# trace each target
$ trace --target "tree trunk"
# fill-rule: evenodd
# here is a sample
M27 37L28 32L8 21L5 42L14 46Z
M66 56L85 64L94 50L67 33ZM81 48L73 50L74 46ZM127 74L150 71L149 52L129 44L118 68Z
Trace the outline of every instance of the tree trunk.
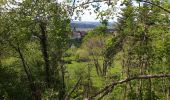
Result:
M34 84L36 83L33 83L33 81L31 73L28 66L27 65L22 53L19 47L19 45L17 49L16 47L16 49L19 54L19 56L22 62L22 64L24 68L24 70L27 76L31 90L35 99L36 100L41 100L41 92L39 88Z
M47 87L50 87L50 64L49 57L47 49L47 36L45 23L41 22L39 26L40 26L41 31L40 44L41 42L42 53L45 64L45 68L46 76Z
M124 93L122 99L122 100L126 100L127 92L127 87L128 83L125 84Z
M168 87L167 90L167 100L170 100L170 87Z
M63 63L61 66L61 89L59 91L59 100L64 100L65 96L65 77L64 79L65 75L65 71Z

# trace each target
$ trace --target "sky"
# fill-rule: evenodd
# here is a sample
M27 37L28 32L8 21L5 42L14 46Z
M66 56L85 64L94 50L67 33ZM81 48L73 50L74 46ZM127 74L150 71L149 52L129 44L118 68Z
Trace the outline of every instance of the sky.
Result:
M97 17L96 14L92 11L94 11L94 9L92 6L88 7L92 9L90 11L86 9L82 11L84 11L84 13L82 16L80 13L81 21L98 21L100 20L95 18ZM119 5L122 3L120 2L124 0L119 0L115 6L114 7L110 7L111 8L114 9L112 8L116 8L118 13L119 12L122 11L120 9L124 7ZM105 10L109 8L109 7L109 6L105 3L102 2L98 4L102 5L101 6L100 10ZM117 19L116 14L113 19L109 19L109 22L115 22ZM75 3L77 4L88 1L86 0L79 0L80 2L79 3L77 2ZM62 3L65 1L69 1L67 0L57 0L57 2ZM76 20L75 19L76 14L74 14L72 18L72 20ZM111 0L113 2L117 0ZM137 3L134 3L134 5L137 5ZM19 1L23 1L21 0L16 0ZM109 0L105 0L103 1L107 1ZM77 0L75 0L77 1L79 1ZM78 19L77 21L79 21Z
M98 21L100 20L95 18L97 17L96 14L93 12L94 10L92 6L88 7L92 9L90 11L88 10L84 10L83 9L84 13L82 16L80 13L81 21ZM122 11L120 9L124 7L119 5L122 3L120 2L124 0L119 0L115 6L113 7L117 9L117 13L118 12ZM108 9L108 7L106 3L100 2L102 3L99 3L101 6L100 10L104 10ZM116 14L113 19L109 19L110 22L113 22L117 20ZM57 2L62 3L65 1L70 1L68 0L56 0ZM80 3L85 2L88 0L79 0L79 4ZM76 15L74 14L72 18L72 20L75 20ZM77 3L78 0L76 0L76 4L78 4L78 1ZM113 2L117 0L111 0ZM137 5L137 3L134 3L134 5ZM18 1L23 1L21 0L15 0ZM105 0L103 1L107 1L109 0ZM72 1L74 0L70 0ZM169 1L170 1L170 0L167 0ZM78 19L77 21L79 21Z
M88 10L84 10L84 14L79 17L81 17L81 21L98 21L100 20L95 18L97 17L96 14L93 12L94 10L92 6L88 7L92 9L90 11ZM107 4L102 2L103 3L99 3L101 6L100 10L104 10L108 9L108 5ZM114 6L118 9L122 8L120 6L121 2L118 2L116 6ZM110 22L116 21L117 17L115 15L114 19L109 19ZM75 16L77 15L75 15L71 18L74 20L75 20ZM63 2L63 0L58 0L58 2ZM78 20L77 20L75 21L80 21ZM81 1L82 1L83 0L81 0ZM91 13L90 14L90 12L91 12Z
M81 21L92 21L90 22L94 21L97 22L95 21L99 21L100 20L95 18L97 17L96 14L92 11L94 11L94 8L91 6L88 7L92 9L90 11L86 9L82 11L84 11L84 13L82 16L80 13ZM108 5L105 3L102 2L98 4L102 5L101 6L100 10L104 10L108 9ZM59 3L63 3L64 1L68 1L66 0L55 0ZM115 6L118 8L120 8L120 6L118 6L122 3L121 2L117 2L119 3ZM116 16L114 19L110 19L109 21L111 22L116 21ZM80 3L85 2L88 0L78 0L81 1L78 3L82 4ZM72 20L76 20L75 19L76 14L74 14L72 18ZM18 2L22 2L22 0L15 0ZM92 0L91 0L89 1L94 1ZM78 20L77 20L75 21L80 21ZM78 4L77 2L75 3ZM79 1L77 0L75 0L77 1Z

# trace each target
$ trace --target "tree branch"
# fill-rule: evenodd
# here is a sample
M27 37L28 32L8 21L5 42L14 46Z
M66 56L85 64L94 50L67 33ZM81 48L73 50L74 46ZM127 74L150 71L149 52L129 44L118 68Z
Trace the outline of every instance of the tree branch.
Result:
M73 6L73 9L75 9L79 7L83 7L82 6L90 4L100 2L104 2L108 0L96 0L95 0L93 1L88 1L79 5L78 6ZM163 7L152 2L146 1L148 0L144 1L145 0L141 1L155 6L156 6L161 9L167 12L168 13L170 13L170 10L166 9ZM109 2L109 6L110 5L112 4L110 0L107 1ZM75 5L75 1L74 4Z
M79 7L82 7L86 5L94 3L99 3L104 1L100 0L96 1L98 0L94 1L96 0L92 1L88 1L81 4L77 6L73 6L73 9L75 9Z
M147 0L145 1L141 1L155 6L156 6L161 9L167 12L168 13L170 13L170 10L168 10L159 5L156 4L148 1Z
M155 78L170 77L170 74L156 74L154 75L141 75L134 77L124 79L116 82L112 82L112 83L106 86L101 90L99 91L95 94L89 98L90 100L95 97L104 92L104 95L101 96L103 97L113 90L114 86L125 83L131 81L141 79L146 79Z
M67 95L65 98L65 100L69 100L69 98L71 95L75 90L78 86L81 80L81 77L80 77L77 82L72 89Z

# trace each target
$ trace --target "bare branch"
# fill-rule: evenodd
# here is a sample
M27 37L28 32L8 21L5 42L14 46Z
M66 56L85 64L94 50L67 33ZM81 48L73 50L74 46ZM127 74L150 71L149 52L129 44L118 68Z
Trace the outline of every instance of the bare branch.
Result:
M112 82L112 83L106 86L101 90L99 91L95 94L89 98L90 100L95 97L104 92L104 95L101 96L103 97L113 90L114 86L125 83L131 81L141 79L146 79L155 78L170 77L170 74L156 74L154 75L141 75L134 77L124 79L116 82Z

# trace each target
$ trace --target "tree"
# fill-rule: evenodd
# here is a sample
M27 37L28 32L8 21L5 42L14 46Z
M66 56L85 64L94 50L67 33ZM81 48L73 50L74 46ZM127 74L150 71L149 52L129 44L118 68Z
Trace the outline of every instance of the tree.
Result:
M35 95L35 99L38 100L42 99L41 95L43 95L44 89L49 88L53 89L54 88L56 92L59 92L58 99L62 99L65 94L64 77L64 68L62 58L63 51L67 49L68 38L69 30L70 32L69 25L70 20L67 15L67 11L62 8L62 5L57 4L52 1L33 1L28 0L18 3L14 1L13 3L18 5L12 5L17 7L15 8L11 8L7 9L2 12L1 21L4 24L1 24L2 29L1 32L1 44L5 45L10 47L6 50L12 48L12 52L18 53L13 57L18 57L21 59L22 65L28 79L29 84L33 94ZM39 72L44 73L45 80L41 77L39 73L34 73L36 72L34 66L39 68ZM32 52L36 52L37 54L33 56ZM40 84L46 84L42 87ZM7 55L10 57L13 55ZM42 69L42 65L44 68Z
M85 9L87 5L102 1L87 1L77 6L74 1L72 6L57 3L55 0L26 0L21 2L13 0L8 0L0 5L0 67L0 94L0 99L11 99L18 100L23 99L28 100L55 99L64 100L73 99L105 99L109 100L116 99L137 99L141 100L170 99L169 79L170 75L169 62L170 58L169 53L169 44L170 40L169 35L169 9L169 3L166 1L159 1L155 0L149 1L138 0L139 6L134 6L131 0L124 0L123 5L126 5L121 11L115 28L116 32L110 34L106 33L108 20L106 16L112 17L113 12L110 10L99 12L100 5L93 5L95 12L99 13L99 18L101 18L102 26L98 27L87 34L83 40L80 48L76 49L72 49L69 45L73 43L70 40L70 19L76 8L78 13ZM77 52L89 60L83 61L85 62L76 59L74 54ZM111 1L106 1L111 10L114 7L115 3ZM72 50L71 54L67 55L69 50ZM68 56L70 61L67 64ZM19 93L21 95L15 95Z

